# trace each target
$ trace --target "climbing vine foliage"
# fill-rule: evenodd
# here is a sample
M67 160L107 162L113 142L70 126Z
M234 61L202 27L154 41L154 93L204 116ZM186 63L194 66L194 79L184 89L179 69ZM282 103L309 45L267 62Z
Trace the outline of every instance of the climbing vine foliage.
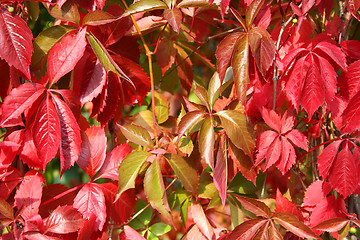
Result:
M0 239L76 239L80 240L97 239L184 239L216 240L253 239L340 239L346 237L360 238L360 144L360 30L359 0L135 0L32 0L26 1L0 0Z

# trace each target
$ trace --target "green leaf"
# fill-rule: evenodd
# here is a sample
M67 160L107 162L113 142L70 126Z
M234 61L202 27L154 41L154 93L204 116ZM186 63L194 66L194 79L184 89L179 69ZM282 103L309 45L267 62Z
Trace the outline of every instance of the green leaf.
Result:
M37 70L41 70L42 65L45 65L47 54L51 48L67 34L71 31L75 29L74 27L65 25L56 25L58 26L54 26L50 27L43 31L38 35L33 43L34 51L33 56L32 54L31 65L32 69Z
M289 231L298 236L302 238L307 238L320 239L310 228L303 223L298 220L296 216L287 213L277 212L279 213L275 213L272 219L279 223L282 226Z
M130 79L120 68L111 57L107 50L105 48L95 36L90 33L87 33L87 38L94 52L101 63L108 73L110 70L126 80L135 88L135 87L131 80Z
M248 35L244 33L240 35L235 46L232 58L231 65L233 69L233 74L235 83L235 87L238 99L244 106L246 102L246 94L247 88L249 81L249 50Z
M231 225L232 229L239 225L243 222L244 222L244 215L241 209L238 205L235 200L230 197L229 196L228 200L230 208Z
M165 157L168 161L175 173L178 177L180 181L183 185L186 190L192 192L195 196L198 185L199 181L199 178L196 169L195 169L193 164L189 163L190 162L186 159L185 159L179 155L175 154L166 154Z
M224 110L216 113L220 118L221 123L225 130L227 135L235 146L243 150L248 156L252 156L255 145L254 139L250 133L247 125L247 121L246 116L242 113L238 111L232 110Z
M204 171L201 175L197 192L198 192L198 196L202 198L211 199L217 196L218 194L218 192L216 188L212 178L208 172Z
M186 226L188 217L188 209L190 205L190 201L189 198L187 198L181 203L180 210L180 215L184 226Z
M202 158L204 158L206 163L213 169L214 167L214 151L215 137L215 133L213 125L213 118L212 116L208 116L204 121L201 127L199 135L199 150Z
M166 98L161 94L157 92L155 92L155 113L158 123L161 124L165 122L168 119L169 115L169 104Z
M168 210L170 210L168 205L166 193L162 175L158 158L155 159L147 170L145 174L144 183L144 188L145 194L151 206L155 209L166 219L168 223L172 223L172 219L170 214L169 214Z
M135 180L137 176L140 169L147 159L151 154L147 152L143 151L137 151L131 153L124 158L120 165L119 170L119 185L117 197L120 197L121 194L128 189L136 187L135 186Z
M80 16L77 5L72 1L66 1L62 6L60 10L57 4L52 6L49 10L49 14L55 18L60 19L64 21L68 21L74 23L78 25L80 21Z
M149 227L150 232L151 232L157 236L160 236L165 234L170 231L171 231L172 227L171 226L164 223L157 223L153 224L153 225Z
M151 111L150 110L146 110L138 113L133 117L133 123L144 128L152 135L154 134L154 128L153 115ZM160 131L160 129L158 125L156 123L156 128L159 133Z
M40 11L39 4L38 2L34 2L26 1L25 4L26 7L30 17L32 25L33 23L34 25L37 20L39 16Z
M167 9L168 7L163 1L157 0L142 0L138 1L129 6L129 7L124 13L121 17L126 17L136 13L145 12L161 9Z
M146 227L147 226L150 224L152 217L153 213L153 209L150 206L146 207L148 203L140 199L138 199L137 204L135 208L135 212L139 212L141 209L141 213L128 224L128 225L134 229L138 230L139 229L143 229L145 224Z
M153 142L147 130L139 126L129 124L127 125L120 126L120 129L124 136L130 141L142 146L152 149L154 146Z
M246 11L246 24L249 29L250 27L254 21L258 13L262 7L264 3L264 0L254 0L249 6Z
M194 146L192 141L190 137L188 136L184 136L186 137L182 137L179 142L179 149L182 153L190 155L192 153Z

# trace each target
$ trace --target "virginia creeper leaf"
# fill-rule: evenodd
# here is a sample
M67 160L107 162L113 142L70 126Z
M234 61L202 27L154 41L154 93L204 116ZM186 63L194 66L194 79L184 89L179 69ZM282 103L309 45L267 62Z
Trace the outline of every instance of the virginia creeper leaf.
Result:
M235 85L237 96L241 103L245 104L246 100L246 94L247 88L249 81L249 40L247 34L241 34L237 40L234 49L231 64L233 71Z
M213 118L212 116L208 116L204 121L201 127L199 134L199 148L201 156L204 158L206 163L212 168L214 167L214 151L215 137L215 133L213 123Z
M247 155L251 156L253 152L255 146L255 142L249 131L247 124L247 120L245 115L239 111L233 110L224 110L217 113L216 114L220 117L221 123L224 128L227 135L235 146L243 150Z
M218 150L216 157L216 162L214 170L214 175L213 177L216 188L218 189L219 195L221 199L223 207L225 206L226 202L227 183L228 177L227 154L226 156L225 138L226 137L222 136L219 141L219 145Z
M246 221L236 227L236 228L225 238L229 240L232 239L252 239L258 230L259 229L260 229L262 225L266 224L267 220L263 219L252 219L247 221Z
M272 219L276 221L282 226L289 231L290 231L296 235L303 238L307 238L320 239L310 228L301 222L294 216L290 214L286 213L275 213Z
M165 9L164 12L164 17L175 32L179 33L181 23L182 19L182 13L180 9L176 7L175 8L169 9Z
M26 220L37 214L38 214L39 208L41 202L42 192L42 184L43 182L40 176L36 175L35 175L23 180L18 189L16 192L14 199L15 199L15 203L18 209L23 208L22 213L21 211L21 216Z
M56 5L51 6L49 10L49 14L53 16L55 18L60 19L64 21L67 21L72 22L76 24L79 24L80 18L80 16L78 8L75 2L71 1L65 1L61 6L61 8L60 8Z
M194 221L197 226L202 234L208 239L211 240L215 239L215 235L214 231L207 218L202 207L198 202L194 201L192 201L191 204L191 213Z
M86 45L86 40L85 36L86 32L86 28L82 28L75 36L75 32L71 32L61 39L61 41L55 44L49 52L47 63L47 69L49 76L50 82L50 86L57 82L60 78L69 72L75 67L76 63L80 60L84 53Z
M61 168L60 166L61 172L61 176L65 170L69 169L77 160L79 156L81 149L81 140L80 129L75 117L73 113L69 107L60 99L56 95L52 94L53 98L55 102L59 117L61 130L60 156Z
M167 7L167 6L163 1L157 0L141 0L136 2L135 2L131 5L129 7L124 13L122 16L123 17L129 16L136 13L145 12L151 11L159 9L166 9Z
M179 155L175 154L166 154L165 156L175 173L186 190L191 192L196 195L197 188L199 183L199 178L196 170L193 165L192 166L188 160L189 159L185 159Z
M94 216L95 218L95 222L94 229L88 229L88 231L94 231L99 230L101 231L106 220L106 211L105 198L102 189L98 184L94 183L86 183L80 190L74 200L73 207L77 209L82 215L84 219L88 219Z
M246 24L249 29L250 27L254 21L258 13L262 7L264 3L264 0L253 0L249 6L246 11Z
M172 223L172 218L168 211L169 209L165 188L158 158L156 158L152 163L145 173L144 184L144 190L147 198L152 207L158 211L167 221L168 223Z
M66 205L62 206L60 206L56 208L46 220L45 227L45 231L51 232L53 233L64 234L72 232L74 232L80 229L83 224L83 220L81 214L75 209L72 206Z
M253 213L257 216L261 216L267 218L271 217L272 214L270 208L262 202L258 200L241 196L236 196L237 200L242 204L245 209Z
M176 51L173 41L172 41L168 38L162 38L159 43L158 46L158 48L156 56L157 61L162 71L163 76L167 70L172 66L175 61Z
M10 93L4 100L2 106L2 110L0 126L4 127L8 127L16 125L23 125L23 124L20 118L21 114L31 106L43 93L45 89L41 84L33 83L27 83L21 84L18 88L14 88Z
M7 218L9 219L13 219L14 217L14 213L13 209L10 204L6 201L5 200L5 199L0 198L0 214L1 214Z
M169 103L167 99L160 93L159 92L155 92L155 112L158 123L161 124L168 120L169 116Z
M34 123L31 131L33 136L34 142L39 158L39 162L42 170L45 170L46 164L54 158L57 153L59 146L61 142L61 132L60 127L61 127L58 113L53 103L50 99L48 93L46 98L42 100L35 117Z
M123 232L125 236L124 236L125 238L124 239L139 240L145 240L145 238L135 230L132 228L126 225L125 227L124 225L124 232ZM120 234L120 239L123 240L123 238L122 239Z
M77 163L84 171L87 174L92 178L102 166L104 162L106 154L106 143L107 139L105 135L104 129L100 127L92 126L82 133L81 153L80 154Z
M136 187L135 186L135 180L137 176L140 169L147 159L151 154L147 152L143 151L137 151L131 153L124 158L120 165L119 170L119 186L117 198L125 191L128 189Z
M3 9L2 9L0 13L0 57L6 61L9 65L14 67L22 72L26 77L29 81L31 78L29 68L31 60L31 56L33 51L32 40L32 33L27 25L27 23L16 14L13 14Z
M358 92L354 97L350 99L348 105L345 109L342 116L343 120L343 124L341 124L345 127L340 131L343 133L352 133L360 129L360 120L359 116L360 112L360 92Z
M107 154L104 163L101 168L97 177L98 178L107 178L115 180L118 180L119 176L118 175L118 170L120 165L122 161L131 151L131 147L127 144L121 144L113 149L112 151Z
M130 141L142 146L152 149L154 146L153 142L148 132L143 128L139 126L135 125L124 125L119 127L124 136Z
M336 232L341 230L345 225L349 223L349 221L348 219L340 218L334 218L332 219L328 219L312 228L312 229L323 231L332 232Z

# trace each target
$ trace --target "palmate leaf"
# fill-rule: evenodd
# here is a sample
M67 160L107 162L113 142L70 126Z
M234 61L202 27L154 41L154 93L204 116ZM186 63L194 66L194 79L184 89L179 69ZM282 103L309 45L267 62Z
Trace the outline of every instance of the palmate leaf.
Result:
M28 80L32 79L31 78L29 68L31 60L31 56L33 51L32 40L32 33L27 25L27 23L16 14L12 14L4 9L2 9L0 13L0 57L6 61L10 65L21 71Z
M80 190L74 200L73 207L77 209L83 216L83 218L87 219L95 217L94 229L89 229L86 231L94 231L99 230L101 231L106 220L106 211L105 198L101 186L95 183L86 183Z
M75 36L75 31L71 32L61 39L61 41L55 44L49 52L49 54L47 62L47 66L48 74L50 81L50 86L57 82L60 78L73 69L78 61L80 60L84 53L87 44L85 36L86 34L86 28L82 28Z

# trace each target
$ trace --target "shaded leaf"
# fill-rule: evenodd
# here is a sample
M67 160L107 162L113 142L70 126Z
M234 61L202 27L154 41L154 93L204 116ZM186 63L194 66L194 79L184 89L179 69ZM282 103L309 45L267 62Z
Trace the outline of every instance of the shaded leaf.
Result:
M14 217L14 213L13 209L7 201L5 201L5 199L0 198L0 214L1 214L7 218L9 219L13 219Z
M197 172L193 165L190 164L190 162L179 155L175 154L166 154L165 156L175 173L186 190L192 192L195 196L199 181L199 180Z
M303 238L307 238L320 239L311 229L301 222L294 216L290 214L284 213L275 213L272 219L276 221L282 226L289 231L298 236Z

